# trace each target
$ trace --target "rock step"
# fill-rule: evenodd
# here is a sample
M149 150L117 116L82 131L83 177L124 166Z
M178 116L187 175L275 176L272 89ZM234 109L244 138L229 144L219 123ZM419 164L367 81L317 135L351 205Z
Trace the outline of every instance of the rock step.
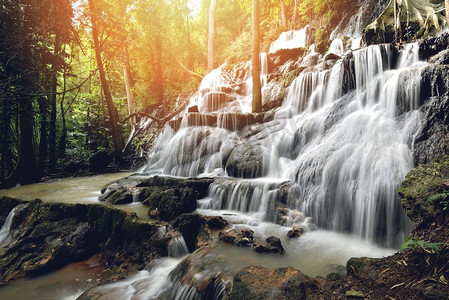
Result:
M190 112L183 118L173 120L168 123L171 128L177 131L181 128L181 125L190 127L197 126L202 126L217 127L225 129L232 131L240 131L249 125L253 125L257 123L262 123L263 121L264 114L259 114L227 113L206 113Z

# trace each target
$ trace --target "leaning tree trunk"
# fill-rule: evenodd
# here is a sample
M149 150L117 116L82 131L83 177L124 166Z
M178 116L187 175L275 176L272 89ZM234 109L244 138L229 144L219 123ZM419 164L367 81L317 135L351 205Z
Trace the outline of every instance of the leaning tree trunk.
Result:
M91 12L92 33L94 44L96 59L100 75L100 79L108 110L110 127L113 141L114 151L117 154L122 151L122 144L119 131L118 124L118 114L115 106L112 100L112 96L110 90L108 82L107 83L104 67L101 56L101 50L99 40L99 35L97 25L96 12L93 0L89 0L89 5Z
M260 74L260 45L259 12L259 0L252 0L253 8L253 27L253 32L252 55L252 80L253 84L252 99L252 109L254 113L258 113L262 111L262 102Z
M216 4L216 0L211 0L209 11L208 33L208 71L209 71L213 70L215 66L214 57L214 48L215 26L215 16Z
M136 101L135 101L133 89L135 84L134 79L131 72L131 67L129 61L129 56L127 48L125 47L123 55L123 68L125 87L127 96L128 112L130 116L136 113ZM131 116L130 121L132 127L134 126L136 122L136 118Z

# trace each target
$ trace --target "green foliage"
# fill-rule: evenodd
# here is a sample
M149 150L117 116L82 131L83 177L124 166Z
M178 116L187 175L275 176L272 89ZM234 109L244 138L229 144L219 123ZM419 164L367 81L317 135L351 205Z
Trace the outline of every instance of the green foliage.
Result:
M251 47L247 46L251 44L252 37L250 32L244 31L236 40L236 41L232 43L226 48L225 53L226 57L226 61L230 66L230 67L235 65L241 62L246 61L251 59Z
M429 253L434 253L439 254L439 250L438 245L442 244L440 243L431 243L423 241L423 240L412 237L410 237L401 245L400 250L401 252L405 250L405 249L409 249L413 251L423 251Z
M445 211L448 209L449 205L449 192L442 192L444 193L439 193L432 196L426 201L432 203L438 200L441 202L439 202L443 207L443 211Z

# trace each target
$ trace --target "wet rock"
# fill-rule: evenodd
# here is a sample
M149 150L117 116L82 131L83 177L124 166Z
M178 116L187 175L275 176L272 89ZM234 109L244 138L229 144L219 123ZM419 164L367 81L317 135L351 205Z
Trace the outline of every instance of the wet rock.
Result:
M283 65L288 61L291 60L295 61L299 58L304 55L305 49L303 48L296 48L294 49L281 49L277 51L274 53L269 53L268 56L268 72L271 73L275 72L276 68L277 68Z
M301 237L304 233L304 229L302 227L298 226L294 226L291 230L288 231L287 236L289 238L297 238Z
M211 217L206 223L209 228L214 230L218 229L222 229L228 226L229 224L227 221L220 216L213 216L215 217Z
M207 197L209 185L215 180L212 178L195 178L183 179L171 177L161 176L155 176L147 179L141 179L136 185L137 188L144 187L156 187L167 188L165 187L174 188L189 188L194 190L198 192L200 198Z
M189 107L188 110L189 113L198 113L199 111L198 106L196 105Z
M285 251L283 247L279 238L273 236L266 239L265 242L256 242L253 244L253 248L255 252L262 253L283 254L285 253Z
M345 275L346 275L346 267L342 265L336 264L330 264L326 266L326 269L329 274L326 276L327 278L333 280L337 280L334 278L340 278ZM330 275L333 274L335 275Z
M120 190L110 191L110 192L100 196L99 199L101 201L110 203L116 205L124 204L128 204L133 202L133 192L129 190L123 189L124 190Z
M445 65L449 64L449 49L447 49L442 51L436 55L430 58L429 61L430 63L441 64Z
M333 60L339 60L340 58L340 56L336 54L332 53L329 53L324 56L324 61Z
M144 205L148 205L150 209L149 211L149 215L158 219L166 221L170 221L181 215L181 214L193 212L197 206L197 200L199 200L199 194L197 191L190 188L172 188L152 192L143 202Z
M313 280L292 267L282 268L274 270L270 270L260 266L249 266L238 272L234 279L231 294L229 299L233 300L242 299L299 299L307 299L307 288L315 286L315 284Z
M79 204L73 205L58 203L43 203L39 199L30 202L19 209L14 217L12 232L12 241L7 248L0 249L0 281L10 282L28 276L35 276L49 272L62 267L70 263L86 259L96 253L104 252L107 263L112 267L126 264L133 267L129 268L130 273L134 268L140 268L154 257L167 255L168 236L164 234L165 226L139 220L136 216L121 210L99 205L85 205Z
M422 119L421 129L418 135L415 139L414 148L414 159L416 164L421 163L430 163L436 156L449 154L449 119L449 115L445 112L449 111L449 66L445 65L431 65L422 70L420 104L423 104L421 108L422 115Z
M237 232L237 230L233 229L226 232L221 232L219 233L219 237L222 241L243 247L247 247L251 246L254 242L254 233L253 231L248 229L244 229L240 232Z
M245 144L242 144L235 147L230 155L225 168L229 176L244 178L252 178L261 177L263 174L263 149L261 146Z
M223 267L222 260L219 256L210 255L211 248L202 248L186 257L169 275L170 283L170 288L157 298L160 299L226 299L230 292L230 286L229 282L232 280L232 276L227 268Z
M419 55L420 59L425 60L426 60L444 50L448 49L449 47L449 33L447 32L446 32L441 35L437 37L426 39L419 42Z
M173 226L182 234L188 248L191 253L196 250L198 246L198 240L201 231L204 231L203 227L205 220L199 215L194 213L192 214L184 214L180 216L174 221Z
M320 56L318 53L311 53L306 56L305 56L303 60L299 61L298 68L303 68L303 69L307 68L312 67L318 64Z

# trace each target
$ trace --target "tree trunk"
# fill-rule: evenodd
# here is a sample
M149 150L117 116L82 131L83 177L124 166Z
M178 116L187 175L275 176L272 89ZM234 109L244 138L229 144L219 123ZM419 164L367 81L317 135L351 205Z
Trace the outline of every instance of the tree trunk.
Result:
M159 36L156 42L156 64L155 69L156 71L155 84L157 96L158 104L162 105L164 98L164 88L163 79L162 58L162 41L160 36Z
M47 98L42 96L39 99L39 109L41 121L40 122L40 131L39 152L38 167L41 175L45 174L46 170L46 162L48 155L47 127L48 121L48 117Z
M208 71L209 71L213 70L215 66L214 57L214 47L215 25L215 16L216 4L216 0L211 0L209 11L208 33Z
M259 11L259 0L252 0L253 12L252 14L253 18L253 34L252 57L252 80L253 84L252 99L252 109L253 113L258 113L262 111L262 103L261 99L262 97L261 92L260 69L260 46Z
M0 134L1 138L0 149L1 153L0 154L1 159L0 162L0 182L4 182L6 177L12 170L11 166L12 164L12 149L11 151L12 142L10 137L11 135L11 122L13 122L12 117L12 96L8 94L9 95L1 95L0 98L1 113Z
M49 138L48 142L49 146L49 168L50 172L54 172L56 165L56 125L57 103L57 84L58 86L57 77L57 72L60 67L56 62L52 66L51 77L52 75L52 83L51 106L50 115ZM60 52L60 36L57 32L55 37L54 56L58 56Z
M101 50L99 41L99 37L97 25L96 12L93 0L89 0L89 5L91 12L92 33L94 44L96 59L100 75L100 79L109 114L109 120L113 143L114 148L114 152L117 154L121 152L122 148L122 144L119 131L118 124L118 116L117 111L112 100L112 96L110 90L106 77L104 68L101 56Z
M31 39L31 21L33 17L32 6L25 6L23 20L23 36L26 37L20 44L19 55L19 60L23 71L18 83L21 87L18 91L16 99L18 106L19 141L18 154L18 160L13 172L3 183L3 187L11 187L18 183L23 184L29 184L39 181L39 176L33 146L33 118L32 97L30 91L35 90L36 77L36 73L33 67L32 55L31 51L32 47Z
M282 26L283 30L286 30L287 28L287 21L286 10L284 1L281 1L281 16Z
M124 78L125 86L127 97L128 111L129 115L135 114L136 110L136 102L134 96L133 89L135 84L134 79L131 72L131 67L129 61L129 56L127 48L125 47L123 55L123 66ZM136 122L136 118L134 117L129 119L132 127L134 126Z
M59 152L58 156L61 158L65 158L66 146L67 133L66 124L65 114L64 107L64 103L66 94L67 82L66 83L67 74L66 70L64 70L63 75L63 92L62 97L60 102L60 106L62 122L62 130L59 142Z

